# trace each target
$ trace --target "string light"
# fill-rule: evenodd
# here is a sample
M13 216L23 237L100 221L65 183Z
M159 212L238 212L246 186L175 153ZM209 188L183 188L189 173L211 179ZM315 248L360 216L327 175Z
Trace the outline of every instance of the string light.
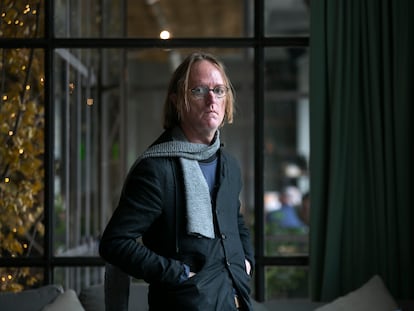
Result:
M10 135L8 136L13 136L14 134L15 133L11 130L10 129L8 133Z
M87 104L88 106L92 106L94 102L93 98L88 98L87 100Z
M6 182L4 183L9 183L10 182L10 178L9 177L5 177L4 181Z

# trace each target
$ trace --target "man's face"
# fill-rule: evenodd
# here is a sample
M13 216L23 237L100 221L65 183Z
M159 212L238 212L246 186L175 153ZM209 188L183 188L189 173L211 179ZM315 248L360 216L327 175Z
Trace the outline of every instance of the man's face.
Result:
M190 90L199 87L206 87L210 90L204 95L198 95L194 94L190 91L188 95L190 110L182 112L181 119L181 126L185 134L190 141L204 143L210 143L216 131L222 124L225 112L226 95L219 97L211 90L218 86L225 86L223 78L220 71L209 61L203 60L193 64L190 72L188 85Z

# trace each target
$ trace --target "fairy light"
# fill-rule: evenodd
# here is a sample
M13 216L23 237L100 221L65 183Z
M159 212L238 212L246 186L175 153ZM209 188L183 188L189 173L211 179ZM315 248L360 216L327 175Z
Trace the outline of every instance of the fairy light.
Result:
M92 106L94 103L94 102L93 98L88 98L87 100L87 104L88 106Z
M9 274L7 277L9 281L10 280L13 278L12 275Z
M22 148L19 149L19 153L21 156L24 152L24 149Z
M14 134L15 133L11 130L9 130L8 134L9 136L13 136Z
M3 95L3 98L2 96L3 101L5 101L9 98L8 97L7 95Z
M10 182L10 178L9 177L5 177L4 179L5 183L9 183Z
M6 279L3 275L1 278L2 282L5 282L6 280Z
M27 4L23 12L25 14L29 13L31 9L30 8L29 4Z
M26 85L25 89L26 87L26 90L30 90L31 86L30 85Z

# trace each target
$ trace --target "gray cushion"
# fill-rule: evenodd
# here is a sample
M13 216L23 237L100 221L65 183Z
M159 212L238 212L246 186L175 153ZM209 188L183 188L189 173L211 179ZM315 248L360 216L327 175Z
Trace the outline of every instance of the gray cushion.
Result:
M316 309L318 311L340 311L344 310L363 311L369 310L384 311L396 310L398 308L396 303L382 280L378 275L374 275L369 281L359 288L344 296L340 297L320 308Z
M31 289L16 293L4 292L0 293L0 307L2 311L39 311L43 309L43 307L55 300L59 295L63 293L63 287L56 285L47 285L36 289Z
M86 311L105 311L104 285L96 285L83 289L80 294L79 298ZM145 283L139 283L131 282L130 289L129 302L129 306L128 310L133 311L148 311L148 299L147 301L148 285Z
M45 306L46 307L41 310L44 311L85 311L79 300L75 291L71 289L67 289L64 293L60 295L51 303Z

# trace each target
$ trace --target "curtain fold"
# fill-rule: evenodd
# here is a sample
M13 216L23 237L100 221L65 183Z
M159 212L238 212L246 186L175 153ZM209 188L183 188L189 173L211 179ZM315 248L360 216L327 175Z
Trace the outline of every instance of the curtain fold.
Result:
M414 298L414 246L413 177L414 145L412 121L413 117L414 29L414 1L357 0L337 1L321 0L311 2L310 78L311 196L310 269L311 297L315 300L329 301L359 287L375 274L379 274L395 298Z

